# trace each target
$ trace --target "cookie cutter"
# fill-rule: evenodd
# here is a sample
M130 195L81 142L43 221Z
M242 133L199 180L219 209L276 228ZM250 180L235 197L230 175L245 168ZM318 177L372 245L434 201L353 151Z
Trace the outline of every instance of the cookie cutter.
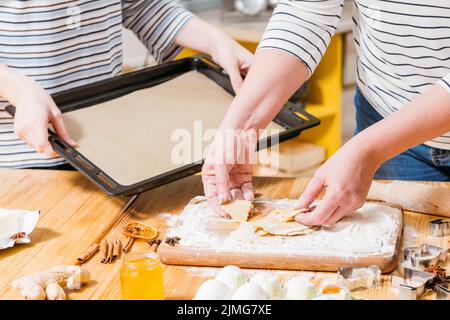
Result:
M345 286L351 291L361 288L374 288L380 286L381 282L381 272L380 267L373 265L366 267L338 267L338 278L340 283Z
M450 220L441 218L439 219L433 220L429 222L429 235L436 237L441 237L450 235Z
M392 287L398 289L399 294L399 298L403 300L415 300L420 299L423 295L429 291L426 287L426 284L434 278L434 274L406 267L403 267L403 277L399 276L393 276L391 281Z
M417 269L418 268L426 268L432 265L438 265L443 262L447 261L447 251L440 247L427 244L423 244L418 247L408 247L404 249L404 261L409 264L405 266Z
M444 285L439 284L435 286L434 289L436 292L436 299L441 300L450 300L450 289L445 287Z

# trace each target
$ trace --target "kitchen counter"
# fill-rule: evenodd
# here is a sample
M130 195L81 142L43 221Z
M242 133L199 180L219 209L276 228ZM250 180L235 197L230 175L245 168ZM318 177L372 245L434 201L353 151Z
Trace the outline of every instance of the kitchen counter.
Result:
M76 258L92 244L106 237L119 237L122 227L130 221L137 220L157 226L162 233L166 228L168 214L179 214L184 205L193 197L202 193L201 177L193 176L156 189L143 194L127 213L120 213L128 199L108 197L77 172L42 170L0 170L0 206L6 208L16 208L41 211L41 217L37 227L31 236L32 244L17 245L13 248L0 251L0 299L19 299L19 295L11 286L11 281L17 277L58 265L75 263ZM92 273L92 281L80 291L68 294L70 299L120 299L119 271L121 266L120 261L107 265L101 264L97 254L84 266ZM215 268L174 267L167 266L165 274L165 290L168 299L192 299L199 285L215 272ZM283 198L297 198L304 189L309 179L255 178L255 188L262 197ZM427 223L437 217L417 213L405 212L404 241L411 245L413 240L447 247L449 237L437 238L427 238ZM385 275L381 288L357 291L355 295L367 298L392 299L397 297L395 291L390 286L390 275ZM133 251L148 250L148 245L144 242L136 242ZM450 183L432 183L449 189Z

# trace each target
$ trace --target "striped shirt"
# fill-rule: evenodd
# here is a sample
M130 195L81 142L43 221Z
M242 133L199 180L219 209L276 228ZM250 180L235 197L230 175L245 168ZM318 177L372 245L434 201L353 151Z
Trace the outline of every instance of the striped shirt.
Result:
M177 35L191 18L192 14L173 1L165 0L32 0L24 1L2 0L0 4L0 62L21 73L35 79L38 84L52 93L72 88L119 75L122 70L122 26L132 30L147 47L158 62L169 60L176 56L180 49L174 42ZM0 102L0 168L50 167L64 163L62 158L47 159L22 142L14 133L13 120L5 111L6 102Z
M385 117L393 113L435 84L440 85L450 92L450 0L354 0L353 7L354 38L358 54L357 69L357 83L364 95L381 115ZM323 55L340 21L344 0L281 0L274 12L258 49L273 48L285 51L303 61L312 74ZM431 147L450 150L450 132L425 143Z

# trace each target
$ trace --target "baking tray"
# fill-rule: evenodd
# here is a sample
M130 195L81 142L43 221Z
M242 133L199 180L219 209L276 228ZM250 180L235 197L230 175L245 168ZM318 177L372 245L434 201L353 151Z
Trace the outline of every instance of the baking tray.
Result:
M205 76L234 97L234 93L229 78L223 70L206 57L199 55L140 70L113 78L53 94L52 97L63 114L95 106L159 84L170 81L191 71L195 71ZM130 184L120 183L94 162L75 148L69 146L50 130L49 139L55 151L63 157L69 163L109 195L118 196L129 196L140 193L191 175L201 171L203 160L184 165L160 174L148 177L142 177L142 181ZM282 109L273 121L286 130L278 134L280 142L286 141L299 135L302 131L318 125L320 121L305 111L288 102ZM270 147L271 141L270 136L259 140L258 149ZM5 108L13 116L15 108L10 105ZM102 146L98 145L99 153ZM125 171L128 166L124 166Z

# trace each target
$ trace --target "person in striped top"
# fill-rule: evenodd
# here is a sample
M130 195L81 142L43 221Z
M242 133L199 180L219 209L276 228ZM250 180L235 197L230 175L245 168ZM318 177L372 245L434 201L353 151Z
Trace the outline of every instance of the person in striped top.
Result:
M61 119L61 113L49 94L120 75L122 68L122 27L131 29L147 47L158 63L172 60L185 46L208 54L229 73L235 91L242 85L241 72L248 68L253 58L252 54L222 32L194 16L174 1L166 0L56 0L1 0L0 5L0 168L56 168L64 164L64 160L55 154L48 140L47 129L50 122L59 135L73 146L74 142L69 136ZM5 111L5 107L9 102L17 108L14 121Z
M437 0L353 0L354 37L358 55L356 72L358 88L355 98L357 127L355 136L327 161L316 173L297 203L296 208L309 207L321 192L325 191L324 198L312 213L298 216L296 220L307 225L334 224L348 213L360 207L364 203L373 178L384 179L450 181L450 2ZM221 129L243 129L248 132L266 127L292 93L311 76L323 56L340 20L344 0L281 0L276 8L263 36L253 64L243 85L230 107L221 125ZM251 166L233 161L224 165L219 160L229 153L230 143L216 142L203 168L203 178L205 191L210 203L220 214L226 215L217 204L227 202L234 196L252 199Z

